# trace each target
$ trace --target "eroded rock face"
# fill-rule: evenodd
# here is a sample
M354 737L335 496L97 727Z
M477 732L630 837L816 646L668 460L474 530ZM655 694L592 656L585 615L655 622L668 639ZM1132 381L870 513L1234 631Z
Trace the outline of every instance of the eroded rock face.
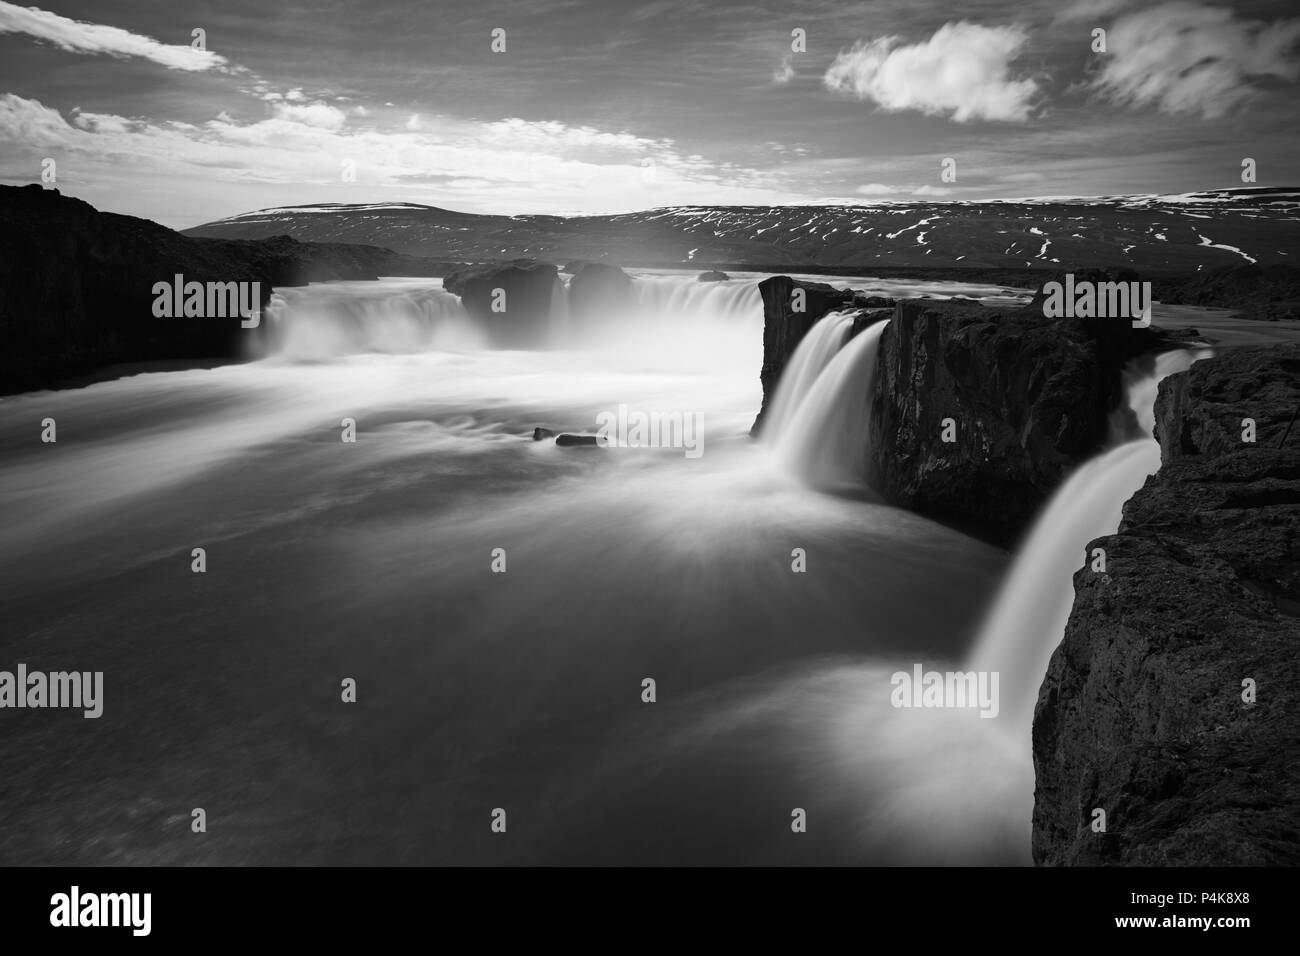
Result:
M764 361L761 375L766 403L795 348L815 322L832 310L855 310L852 335L887 316L892 320L881 338L871 404L871 484L890 501L1002 546L1010 546L1024 533L1042 505L1073 468L1099 450L1108 439L1110 414L1123 407L1122 369L1136 356L1185 345L1185 337L1153 327L1134 328L1128 319L1045 318L1040 293L1029 307L987 308L972 300L911 299L900 301L777 276L760 283L765 309ZM1136 281L1136 273L1086 270L1075 273L1080 279ZM804 312L792 307L795 294L802 293Z
M770 277L758 284L764 307L764 356L760 374L763 391L763 403L750 434L760 435L762 422L782 371L799 343L814 323L829 312L854 306L854 291L837 289L827 284L801 281L783 275Z
M1040 691L1032 736L1037 780L1033 827L1033 858L1047 865L1272 865L1300 863L1300 778L1295 771L1295 755L1300 752L1300 423L1287 428L1300 405L1300 345L1234 350L1162 381L1157 401L1156 435L1162 446L1162 467L1126 505L1120 532L1089 544L1106 550L1106 572L1078 571L1073 612ZM1106 833L1091 830L1094 807L1106 811ZM1243 442L1243 418L1255 420L1255 443ZM1242 700L1247 680L1255 682L1255 703Z
M557 265L521 258L510 262L469 265L449 272L444 278L444 289L460 297L468 314L484 326L495 345L508 348L531 348L546 344L553 309L560 285Z
M273 288L329 279L374 279L381 275L435 275L436 264L371 246L300 242L287 236L250 240L189 238L149 220L101 212L84 202L35 186L0 188L0 393L47 387L107 364L165 359L238 358L253 331L240 328L240 318L154 317L154 285L182 274L186 282L260 282L261 305L267 304Z
M1105 365L1095 340L1077 320L1049 320L1029 309L994 310L964 303L909 300L899 303L881 341L873 394L870 438L874 461L873 484L888 500L1007 547L1022 534L1042 504L1072 468L1102 446L1118 380L1118 368Z

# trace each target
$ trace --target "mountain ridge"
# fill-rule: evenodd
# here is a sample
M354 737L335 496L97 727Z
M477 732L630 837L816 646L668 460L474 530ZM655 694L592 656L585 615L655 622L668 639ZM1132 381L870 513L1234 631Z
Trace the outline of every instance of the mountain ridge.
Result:
M1300 260L1300 187L1243 187L1176 194L962 201L878 201L854 205L742 206L666 206L636 212L594 216L516 215L469 213L415 203L312 204L255 210L181 231L195 237L256 239L281 234L309 242L348 242L385 247L409 255L466 262L520 259L582 259L648 267L821 267L866 269L953 266L985 268L1129 267L1143 270L1184 273L1233 265L1292 264Z

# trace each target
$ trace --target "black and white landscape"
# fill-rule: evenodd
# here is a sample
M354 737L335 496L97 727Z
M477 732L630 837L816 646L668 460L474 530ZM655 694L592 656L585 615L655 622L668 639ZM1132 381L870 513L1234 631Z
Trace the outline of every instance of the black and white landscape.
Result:
M9 865L705 865L1262 866L1300 863L1300 420L1300 132L1295 128L1300 18L1283 2L776 3L666 2L100 3L0 4L0 862Z

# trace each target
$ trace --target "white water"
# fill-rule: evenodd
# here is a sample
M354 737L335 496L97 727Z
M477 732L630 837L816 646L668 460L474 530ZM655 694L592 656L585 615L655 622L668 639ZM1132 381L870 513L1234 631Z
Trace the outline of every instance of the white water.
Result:
M277 290L265 310L265 336L256 348L260 356L271 355L291 360L322 360L364 353L408 354L435 351L459 351L485 347L486 341L467 316L458 297L443 291L441 279L390 279L383 282L336 282Z
M489 350L435 280L335 283L281 291L271 357L236 367L144 374L76 389L0 399L0 615L7 627L6 661L105 671L105 716L98 721L15 720L0 743L0 858L55 863L1026 863L1032 778L1026 742L995 734L972 712L901 710L889 705L892 670L960 661L1005 566L1002 552L899 509L810 491L764 469L769 453L746 437L760 398L761 312L753 286L697 284L692 276L640 279L645 314L611 315L609 335L540 352ZM706 455L694 461L673 450L567 450L529 440L535 424L582 429L620 401L642 409L697 411L706 425ZM222 811L222 827L196 842L186 828L195 792ZM830 380L863 387L869 329ZM485 808L510 807L510 840L487 835ZM337 703L340 676L357 678L361 702L351 711ZM59 421L57 446L34 440L46 415ZM809 833L790 839L793 806L809 810ZM207 547L208 572L191 574L191 548ZM492 549L507 549L509 573L490 573ZM640 702L643 677L657 678L658 703ZM340 443L341 418L357 420L358 442ZM792 549L807 551L808 573L791 573Z
M731 281L707 282L684 280L680 277L645 274L636 276L634 283L638 317L673 324L684 322L709 322L729 325L740 322L751 324L756 315L761 321L761 297L755 283Z
M868 327L842 347L829 361L776 437L775 456L781 466L814 488L833 488L862 483L867 470L868 438L871 393L880 338L889 321L883 321Z
M996 722L1017 740L1028 741L1039 689L1051 656L1063 636L1074 599L1074 574L1088 563L1087 545L1095 539L1118 532L1124 504L1160 466L1160 445L1151 435L1154 424L1154 404L1160 379L1185 369L1211 352L1184 350L1159 354L1153 362L1138 360L1125 373L1127 403L1137 426L1115 436L1121 443L1080 466L1052 496L1023 545L979 636L969 663L970 670L1000 673L1002 708Z
M853 315L840 312L831 312L815 323L797 346L778 382L763 424L764 441L771 443L779 439L786 430L786 426L805 399L826 366L843 346L851 330Z

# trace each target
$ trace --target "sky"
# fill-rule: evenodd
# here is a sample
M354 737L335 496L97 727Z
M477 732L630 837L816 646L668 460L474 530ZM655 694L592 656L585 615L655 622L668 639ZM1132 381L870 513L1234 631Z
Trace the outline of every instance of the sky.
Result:
M1122 0L640 0L392 0L248 0L141 2L74 0L30 8L0 0L0 184L26 184L53 173L53 186L100 207L182 228L260 208L298 204L413 202L478 213L600 214L674 205L846 203L1163 193L1241 186L1243 159L1254 159L1257 185L1300 186L1297 82L1300 78L1300 12L1290 2L1126 2Z

